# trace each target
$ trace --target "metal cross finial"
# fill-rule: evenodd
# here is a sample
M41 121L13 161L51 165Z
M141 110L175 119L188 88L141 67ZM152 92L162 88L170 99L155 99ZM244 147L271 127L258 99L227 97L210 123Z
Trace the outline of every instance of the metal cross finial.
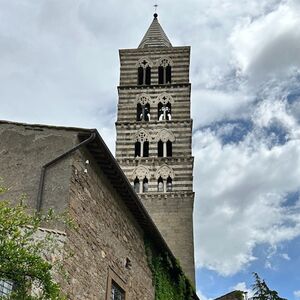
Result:
M156 4L154 5L155 9L155 14L157 11L158 4Z

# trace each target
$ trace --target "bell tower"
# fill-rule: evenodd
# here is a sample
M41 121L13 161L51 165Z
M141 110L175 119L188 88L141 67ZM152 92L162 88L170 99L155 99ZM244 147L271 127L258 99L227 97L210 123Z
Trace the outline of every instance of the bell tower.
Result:
M190 114L190 103L191 85L189 81L190 47L173 47L158 21L158 16L155 12L154 19L137 49L123 49L119 51L121 67L120 72L120 84L118 88L119 101L118 106L118 116L116 124L117 135L116 150L116 158L167 243L175 256L178 258L183 269L193 283L195 279L193 232L193 205L194 201L193 182L192 129L192 122Z

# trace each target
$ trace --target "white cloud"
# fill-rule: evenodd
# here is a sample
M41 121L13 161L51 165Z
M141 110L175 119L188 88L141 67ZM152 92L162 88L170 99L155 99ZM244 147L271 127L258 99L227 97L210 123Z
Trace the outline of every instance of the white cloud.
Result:
M288 261L291 260L290 255L289 257L288 253L282 253L281 256L283 259Z
M300 290L296 290L298 291L294 291L293 293L295 297L296 298L300 298Z
M281 146L269 148L262 142L254 138L248 139L255 142L250 144L247 138L242 143L223 146L213 132L207 130L202 132L197 132L194 136L195 172L195 185L197 198L196 207L196 230L197 234L196 249L197 265L209 268L225 276L235 274L256 259L253 255L253 250L257 244L266 243L273 245L287 240L291 240L300 234L300 213L292 208L283 206L287 193L299 189L300 166L300 141L291 141Z
M244 20L244 22L237 25L230 39L236 60L243 73L247 74L252 80L259 81L264 80L269 76L277 76L289 71L293 67L300 67L300 57L299 55L300 47L299 43L300 33L298 29L300 26L300 15L299 10L294 7L297 3L293 1L287 1L273 11L254 20L249 18Z
M247 8L249 13L244 13L240 7L236 10L232 1L224 1L231 10L241 17L235 19L237 23L224 22L232 49L232 55L226 66L220 64L220 74L216 76L218 67L210 68L205 78L206 88L197 88L193 95L193 116L196 128L213 124L216 121L232 120L241 118L250 119L254 126L252 132L248 133L243 141L233 144L222 145L219 134L231 130L226 124L215 132L213 128L195 132L194 138L196 206L196 244L197 264L216 271L225 276L234 274L246 267L254 260L253 250L258 244L268 243L275 248L277 244L287 240L291 240L300 235L299 216L299 207L285 207L287 193L299 190L300 162L300 133L298 108L299 100L291 104L287 101L289 90L298 85L300 64L299 48L300 26L299 2L294 1L274 2L268 6L264 3L259 7L258 2L254 1L252 9ZM283 145L274 143L274 136L263 134L262 130L273 124L283 127L289 141ZM239 73L226 77L231 67L238 67ZM273 268L270 260L266 257L265 266ZM228 58L228 45L223 48L226 53L222 56ZM221 40L227 36L224 31ZM218 91L213 88L219 85ZM288 259L286 254L281 258Z
M285 101L273 99L267 99L259 104L254 114L253 119L257 126L263 127L267 127L273 121L277 121L279 122L290 131L295 130L297 126L297 122L293 116L287 112L287 104Z
M194 128L198 128L199 126L203 126L218 121L234 119L238 116L241 117L246 117L248 114L247 110L249 103L254 100L239 92L232 92L220 91L204 89L199 89L194 92L192 96L192 110L193 118L195 121Z

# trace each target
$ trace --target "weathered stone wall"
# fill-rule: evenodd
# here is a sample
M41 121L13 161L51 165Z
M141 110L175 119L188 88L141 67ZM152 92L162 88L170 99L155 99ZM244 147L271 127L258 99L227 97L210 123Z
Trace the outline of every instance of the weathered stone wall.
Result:
M64 249L66 240L66 234L64 231L52 230L48 228L39 228L39 230L35 233L34 237L35 241L43 241L47 238L48 242L43 250L43 258L51 262L53 266L51 272L55 281L58 282L63 281L63 275L60 269L60 267L65 255ZM33 281L31 288L31 294L35 296L40 296L41 291L41 287L39 286L38 282Z
M77 224L78 229L67 231L68 240L67 249L75 254L64 262L66 270L72 275L69 283L63 282L63 289L68 292L70 299L82 300L105 299L108 282L108 273L113 272L126 287L128 299L132 300L149 299L154 300L154 288L152 284L152 274L148 266L143 239L143 233L115 190L111 186L107 179L97 166L95 161L85 152L77 152L72 167L72 175L70 193L70 214ZM131 267L127 268L125 264L127 257L131 262ZM89 166L85 165L86 158L90 161ZM87 167L87 173L83 172Z
M43 209L53 208L57 212L68 211L79 227L75 230L71 228L66 230L65 244L66 249L65 264L65 271L70 274L67 279L57 275L63 291L69 294L69 299L75 300L84 299L106 299L109 274L114 274L114 278L123 284L129 300L141 299L148 300L154 300L154 288L152 284L152 274L149 268L145 251L143 232L125 205L89 153L85 150L78 150L70 156L61 160L46 171ZM41 167L45 164L79 143L77 136L78 130L19 124L0 123L0 176L10 189L9 193L4 196L8 199L17 199L21 194L26 193L29 207L35 210ZM65 230L61 224L52 224L53 228ZM126 258L130 260L132 267L125 267ZM88 159L90 164L85 164ZM87 168L87 173L83 172Z
M9 188L9 192L3 196L13 202L18 200L23 193L26 197L26 204L32 209L36 209L36 204L41 170L42 166L74 146L77 140L77 132L58 128L44 127L32 125L28 125L7 123L0 123L0 177L2 178L4 186ZM71 160L69 156L47 169L43 197L43 204L42 208L46 210L51 207L57 212L63 212L67 206L69 191L69 186L71 171Z
M153 220L159 229L170 248L172 249L175 257L179 259L181 265L186 274L190 278L194 278L194 257L193 234L193 220L191 217L193 214L193 207L194 193L186 193L183 192L179 193L171 193L168 195L156 195L153 193L140 194L144 205L149 212Z

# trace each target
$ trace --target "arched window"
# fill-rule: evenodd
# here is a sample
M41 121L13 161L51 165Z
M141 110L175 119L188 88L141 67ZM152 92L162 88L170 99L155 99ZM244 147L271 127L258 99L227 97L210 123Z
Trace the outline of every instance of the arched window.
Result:
M169 176L168 175L167 182L167 186L166 189L167 187L167 192L172 192L172 178Z
M145 59L143 59L143 60L139 62L138 73L138 81L137 79L138 85L150 85L151 83L151 67L149 62Z
M136 133L135 138L135 157L139 156L140 157L149 157L149 140L150 136L147 130L141 129Z
M137 121L149 121L151 120L150 109L150 105L151 104L147 103L144 105L140 103L138 103L137 106Z
M158 142L158 157L163 157L164 156L163 153L164 144L160 139Z
M159 140L157 144L158 149L157 150L157 156L160 157L172 157L172 142L169 140L168 140L165 142Z
M134 181L134 189L136 193L139 193L140 191L140 182L138 178L136 177Z
M158 104L158 119L159 121L168 120L172 120L171 107L171 103L164 104L160 102Z
M161 166L156 172L155 177L157 180L157 191L160 192L166 193L167 192L172 192L173 188L174 172L171 167L165 164L166 165Z
M167 157L172 157L172 142L168 140L166 144L167 148Z
M140 157L141 155L141 142L137 141L135 144L135 157Z
M147 141L144 142L143 153L143 157L149 157L149 142Z
M151 175L148 167L142 165L138 165L134 170L131 178L133 181L134 189L137 193L141 193L148 192L148 181L149 183L148 177L149 179Z
M159 177L157 183L157 191L159 192L163 192L164 190L164 185L162 177Z
M142 191L143 193L148 192L148 179L145 177L143 180L143 190Z
M172 71L171 60L167 58L164 58L160 60L160 63L158 69L158 83L161 84L170 84L172 79Z

